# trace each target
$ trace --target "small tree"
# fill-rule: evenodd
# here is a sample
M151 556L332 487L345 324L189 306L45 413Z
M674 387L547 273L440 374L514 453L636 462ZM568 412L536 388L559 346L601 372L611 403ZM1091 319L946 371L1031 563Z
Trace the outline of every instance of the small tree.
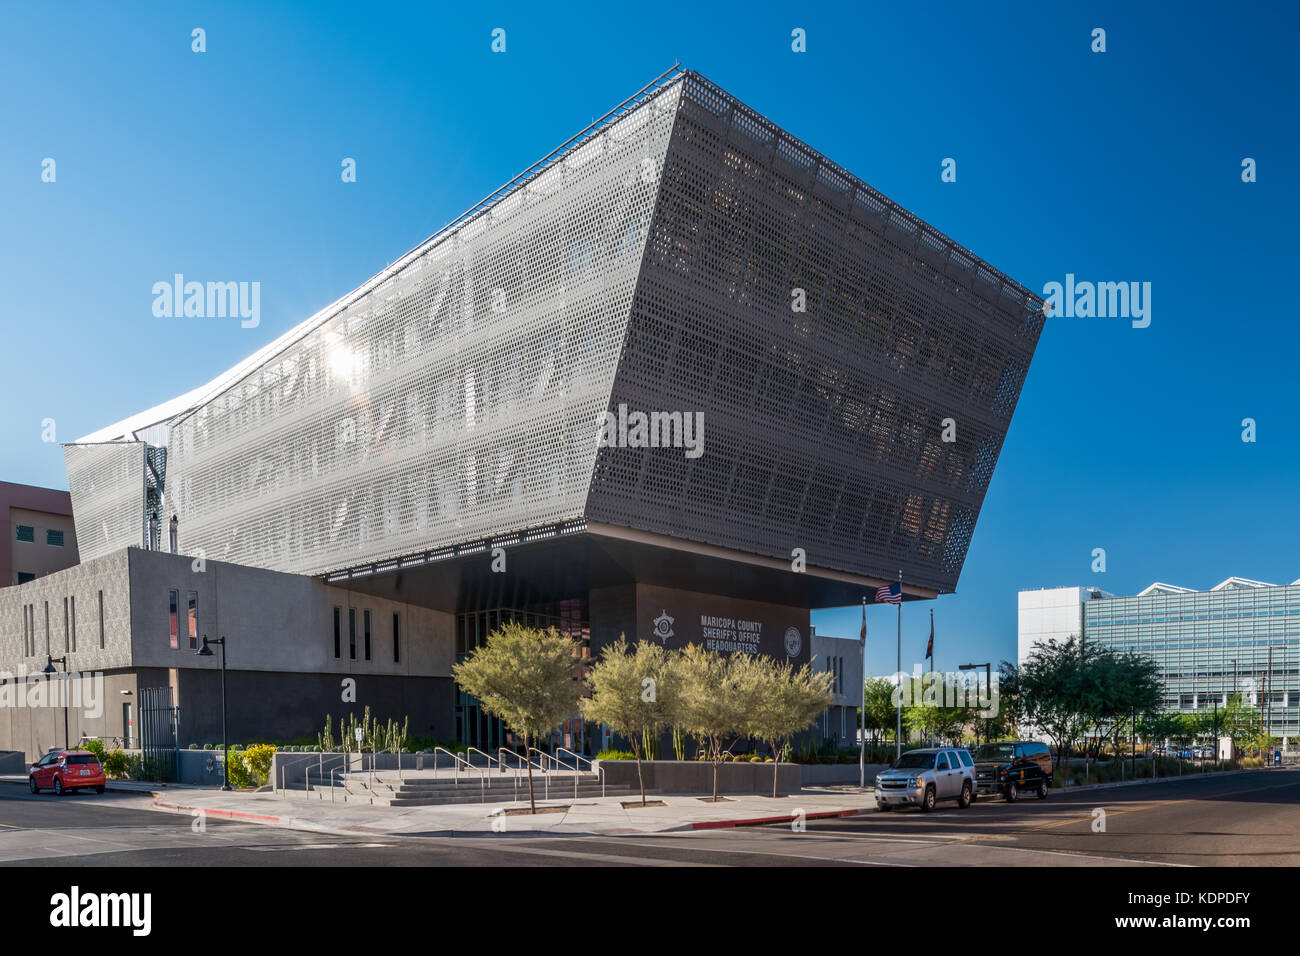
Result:
M881 677L869 677L864 686L865 728L873 734L879 740L895 729L896 711L894 700L894 684L888 679Z
M681 653L678 664L680 676L680 725L704 744L713 766L713 801L717 800L717 786L718 770L727 741L743 734L747 719L748 702L739 690L734 658L729 658L716 651L710 651L691 643Z
M591 696L580 701L581 711L586 719L605 724L630 741L636 759L642 806L647 805L642 768L642 754L672 721L675 695L673 662L662 646L641 640L631 650L621 634L618 641L605 647L589 675Z
M778 662L767 656L734 657L731 662L736 678L737 687L746 702L747 718L744 724L744 732L769 744L773 754L773 798L778 796L779 756L785 744L797 733L814 724L818 716L829 707L833 700L831 688L835 675L829 671L813 672L808 663L795 670L790 662Z
M500 719L523 738L528 775L531 811L536 812L531 760L527 759L528 740L548 732L577 710L580 686L575 676L575 641L551 628L539 630L512 621L503 624L464 660L453 666L452 673L457 685L479 700L484 710Z

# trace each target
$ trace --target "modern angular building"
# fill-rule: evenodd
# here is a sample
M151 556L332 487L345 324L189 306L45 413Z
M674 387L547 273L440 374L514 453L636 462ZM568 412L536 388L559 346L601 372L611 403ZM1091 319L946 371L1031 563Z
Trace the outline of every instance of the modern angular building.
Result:
M131 645L165 649L159 665L212 680L213 663L171 643L195 591L197 633L221 631L203 609L238 601L189 568L194 560L306 580L302 619L225 629L234 670L247 673L246 726L281 737L253 690L273 680L313 728L337 701L295 672L291 645L322 674L370 673L353 647L382 640L391 693L411 699L510 615L562 626L591 654L618 635L809 660L809 609L854 604L900 574L908 600L953 591L1043 323L1042 302L1031 292L696 73L670 70L366 283L203 387L65 447L82 562L111 561L125 549L177 552L173 585L147 575L156 594L132 591ZM412 727L492 749L502 730L448 683ZM18 647L18 611L0 607L6 647ZM584 746L593 732L576 720L564 732ZM186 724L184 675L171 674ZM391 659L401 645L422 665ZM944 441L944 419L955 421L955 441ZM381 715L401 708L371 699Z
M1135 596L1118 597L1090 588L1061 588L1020 592L1021 662L1032 652L1033 643L1075 635L1093 646L1148 656L1157 662L1165 689L1165 710L1200 713L1225 706L1228 696L1240 692L1246 705L1258 709L1274 736L1294 738L1300 730L1300 581L1277 585L1232 576L1206 591L1155 582ZM1041 629L1034 623L1044 620L1044 613L1060 625Z

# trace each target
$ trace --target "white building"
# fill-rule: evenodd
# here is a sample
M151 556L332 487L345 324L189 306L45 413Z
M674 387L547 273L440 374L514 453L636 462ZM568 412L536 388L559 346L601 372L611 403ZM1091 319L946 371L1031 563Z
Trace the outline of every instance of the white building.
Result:
M1082 639L1084 632L1083 607L1088 601L1112 597L1109 593L1096 588L1078 587L1060 587L1021 591L1018 596L1018 642L1017 665L1022 666L1037 644L1062 641L1072 636Z
M816 726L825 741L832 741L841 746L856 746L859 719L858 712L863 696L863 668L862 645L856 638L848 639L817 633L814 626L811 637L812 669L816 671L831 671L835 677L831 688L834 696L831 706L818 718Z

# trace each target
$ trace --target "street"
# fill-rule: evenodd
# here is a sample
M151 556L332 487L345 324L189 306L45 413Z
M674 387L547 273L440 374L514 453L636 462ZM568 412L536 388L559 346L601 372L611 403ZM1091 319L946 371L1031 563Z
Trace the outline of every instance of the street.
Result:
M630 836L393 836L382 833L319 833L209 818L197 833L193 817L148 810L150 798L125 794L31 795L16 787L0 788L0 866L182 866L864 866L1280 866L1300 864L1297 804L1300 800L1300 770L1258 772L1053 795L1046 802L1031 798L1012 804L985 796L966 812L945 804L932 814L908 811L886 814L870 811L855 817L807 821L803 831L788 824ZM799 797L774 800L780 811L798 811Z

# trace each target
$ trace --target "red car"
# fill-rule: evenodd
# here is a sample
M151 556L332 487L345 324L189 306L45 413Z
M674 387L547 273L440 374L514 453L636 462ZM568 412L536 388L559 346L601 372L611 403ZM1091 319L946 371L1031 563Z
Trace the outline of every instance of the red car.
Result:
M98 758L93 752L73 750L52 750L31 767L29 775L29 787L32 793L38 793L43 789L51 789L58 795L90 787L101 794L105 791L106 777Z

